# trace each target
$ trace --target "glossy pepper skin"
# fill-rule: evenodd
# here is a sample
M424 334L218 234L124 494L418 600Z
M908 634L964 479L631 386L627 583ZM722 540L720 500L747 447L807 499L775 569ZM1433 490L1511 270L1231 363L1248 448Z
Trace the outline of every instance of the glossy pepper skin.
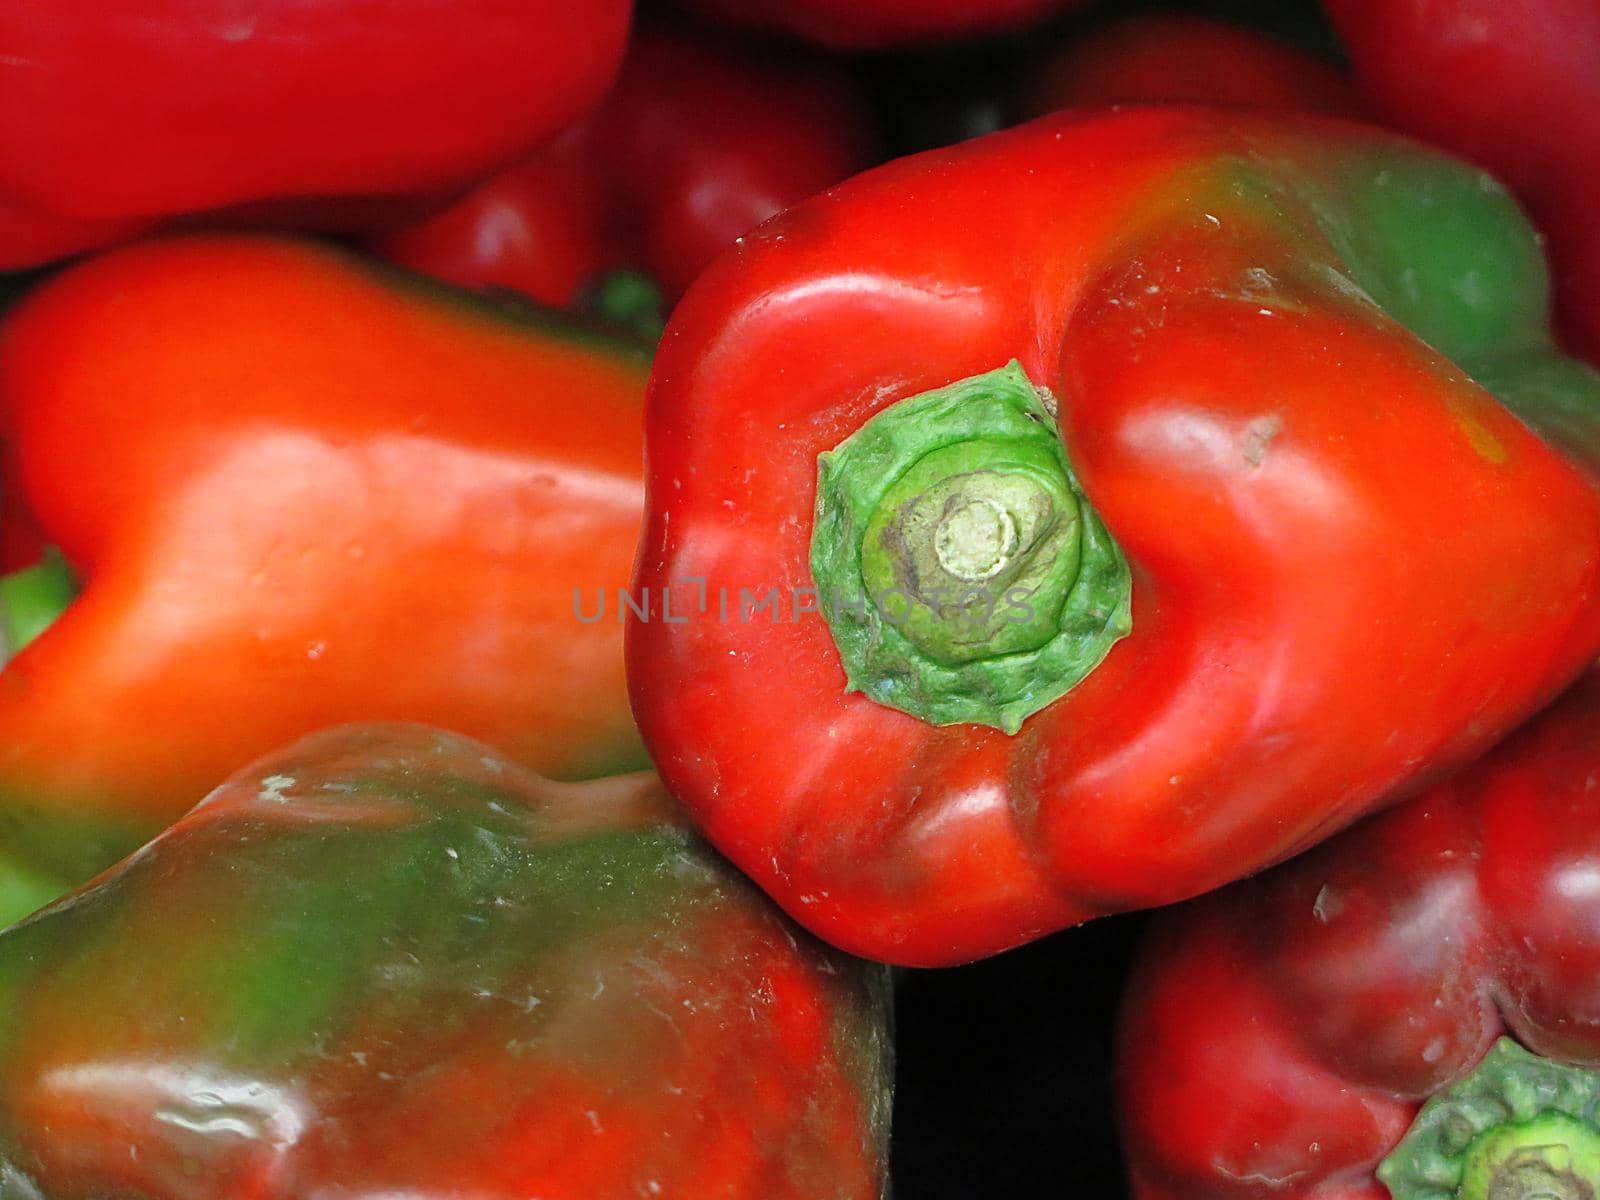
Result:
M1405 1134L1421 1103L1467 1075L1505 1032L1537 1055L1585 1069L1600 1068L1600 895L1593 886L1600 858L1600 824L1593 782L1600 769L1600 677L1589 675L1549 710L1471 768L1406 805L1371 819L1291 864L1163 917L1152 930L1126 1000L1121 1029L1121 1108L1136 1197L1142 1200L1272 1197L1284 1200L1389 1200L1373 1172ZM1597 1173L1584 1191L1504 1190L1495 1196L1591 1196L1600 1185ZM1590 1134L1600 1139L1600 1112Z
M617 618L581 621L575 594L626 581L640 521L642 400L649 350L551 312L490 304L318 245L282 239L205 237L133 246L68 270L35 292L0 326L0 436L6 476L82 585L81 597L0 671L0 854L55 868L77 883L182 814L180 805L271 747L337 720L400 719L447 723L542 771L568 778L634 768L644 761L629 717Z
M1017 30L1083 4L1083 0L690 0L690 7L731 24L791 34L835 49L862 50L977 37Z
M1178 101L1256 106L1348 116L1361 116L1364 108L1354 85L1337 67L1290 44L1244 26L1197 15L1159 12L1141 14L1095 27L1043 58L1023 96L1021 108L1030 117L1077 105L1108 104L1142 101Z
M230 0L16 0L0 17L0 235L12 230L31 244L31 255L0 240L0 269L23 266L115 236L116 222L182 214L260 201L431 193L466 185L564 127L600 99L620 61L631 17L631 0L474 0L443 6L427 0L401 0L376 8L366 0L271 0L242 9Z
M711 839L808 927L854 952L916 966L970 960L1093 916L1197 895L1302 850L1441 768L1465 762L1555 693L1600 647L1597 377L1550 343L1539 242L1505 194L1477 171L1388 134L1327 119L1171 107L1053 118L873 170L771 222L710 268L673 316L655 364L646 425L648 492L634 597L651 605L627 635L633 706L657 768ZM1065 568L1022 598L1051 624L1001 629L1028 642L943 646L967 627L948 601L953 584L993 578L995 592ZM1047 538L1021 543L1034 503L1056 521ZM845 488L880 498L867 520ZM1034 489L1024 506L1001 488Z
M1600 7L1587 0L1325 0L1325 7L1349 53L1356 74L1381 116L1396 126L1478 162L1510 184L1548 236L1557 289L1557 313L1563 335L1575 351L1600 362L1600 223L1594 219L1594 197L1600 190Z
M794 929L760 894L680 824L652 775L562 786L524 772L482 744L417 726L349 726L312 736L239 772L159 838L80 891L0 936L0 1170L15 1194L81 1200L117 1194L163 1200L288 1200L314 1196L577 1200L696 1196L724 1200L877 1200L883 1193L890 1082L885 973L829 950Z
M438 215L381 240L375 247L385 257L458 284L508 286L549 304L570 304L606 270L636 267L659 285L668 301L675 301L716 253L780 210L847 177L869 164L870 140L867 106L846 79L818 65L778 61L704 40L650 30L634 38L617 83L600 109L574 129Z

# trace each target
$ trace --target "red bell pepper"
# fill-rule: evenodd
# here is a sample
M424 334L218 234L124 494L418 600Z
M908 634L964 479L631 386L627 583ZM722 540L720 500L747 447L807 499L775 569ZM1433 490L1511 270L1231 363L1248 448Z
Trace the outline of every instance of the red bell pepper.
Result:
M865 102L843 78L817 66L774 62L707 42L647 32L634 40L615 89L600 109L575 129L438 216L377 242L379 254L457 284L509 286L550 304L568 304L610 268L636 267L660 285L668 301L675 301L712 257L773 214L867 166L870 140Z
M238 774L160 837L78 894L0 935L0 1188L7 1197L263 1200L383 1196L422 1200L881 1200L890 1090L886 972L847 960L794 930L752 886L679 825L652 776L563 786L523 773L480 743L414 726L345 728L307 738Z
M1367 1200L1587 1198L1600 1192L1600 797L1600 676L1589 675L1555 706L1469 770L1272 873L1174 912L1152 930L1127 998L1121 1030L1121 1105L1137 1200ZM1586 1109L1566 1111L1574 1097L1587 1097Z
M1483 164L1511 185L1549 237L1558 293L1557 314L1562 333L1574 350L1600 362L1600 222L1595 219L1595 196L1600 193L1600 7L1591 0L1326 0L1326 8L1349 52L1356 73L1380 113L1393 124Z
M596 620L574 593L626 582L639 526L641 414L649 351L553 313L491 304L306 242L213 236L132 246L66 271L28 296L0 328L0 433L6 477L81 586L81 595L0 670L0 854L76 883L179 816L180 806L271 746L340 719L428 720L486 739L517 760L569 778L635 767L644 761L627 709L618 619ZM47 574L0 586L0 608L37 609L36 588L58 586Z
M1083 4L1086 0L688 0L691 7L729 23L792 34L831 47L843 49L869 49L988 35L1017 29Z
M1022 99L1024 112L1031 117L1071 106L1146 101L1187 101L1290 109L1353 116L1362 115L1363 106L1353 82L1332 64L1262 32L1228 22L1191 14L1145 13L1095 27L1044 57Z
M495 176L444 211L370 241L367 246L381 257L460 286L511 288L547 305L569 306L579 299L583 286L603 272L609 260L599 182L582 128L574 128L538 149L529 159Z
M562 128L598 101L615 73L628 30L632 0L468 0L443 6L431 0L394 0L377 8L368 0L268 0L243 7L229 0L11 0L0 17L0 270L30 264L116 236L117 223L268 200L431 193L467 185Z
M1469 760L1546 700L1600 650L1600 375L1558 354L1550 338L1541 244L1506 193L1480 172L1382 131L1308 116L1164 107L1054 118L887 165L785 213L711 267L674 314L656 363L646 427L648 493L628 647L635 712L662 775L715 842L807 926L856 953L915 965L969 960L1093 916L1199 894L1304 849L1437 770Z

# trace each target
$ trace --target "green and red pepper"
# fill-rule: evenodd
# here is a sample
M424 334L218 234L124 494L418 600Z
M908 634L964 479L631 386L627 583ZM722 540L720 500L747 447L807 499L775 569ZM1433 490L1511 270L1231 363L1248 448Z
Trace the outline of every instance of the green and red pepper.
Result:
M1600 193L1600 8L1590 0L1326 0L1324 5L1349 53L1356 73L1379 113L1394 125L1478 162L1506 181L1521 197L1550 240L1558 296L1557 315L1562 333L1575 350L1600 363L1600 222L1595 219L1595 196Z
M631 1200L650 1196L742 1200L878 1200L884 1196L890 1085L886 974L809 940L678 822L652 776L560 786L527 774L483 744L416 726L359 726L319 734L242 770L159 838L81 891L0 935L0 1183L8 1194L79 1200L138 1195L207 1200L291 1200L332 1195L493 1200Z
M1509 197L1488 176L1402 139L1329 119L1173 108L1055 118L879 168L780 216L712 266L674 315L657 359L646 430L650 485L628 642L634 710L663 776L715 843L806 925L852 951L912 965L970 960L1096 915L1194 896L1289 856L1488 746L1567 683L1600 648L1600 379L1553 346L1540 242Z

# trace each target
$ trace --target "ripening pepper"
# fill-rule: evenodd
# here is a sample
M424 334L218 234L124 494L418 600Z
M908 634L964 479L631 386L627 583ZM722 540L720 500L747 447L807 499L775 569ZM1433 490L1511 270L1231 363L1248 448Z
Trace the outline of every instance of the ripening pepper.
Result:
M29 265L123 236L130 222L268 201L428 194L468 185L568 125L602 97L620 61L631 19L631 0L463 0L443 6L432 0L317 0L264 0L244 6L228 0L9 0L0 17L0 270Z
M1186 101L1277 108L1351 116L1361 115L1364 108L1352 80L1333 65L1286 42L1242 25L1192 14L1155 12L1143 13L1092 28L1046 56L1033 71L1020 104L1025 116L1035 116L1072 106L1147 101Z
M1548 699L1600 651L1600 377L1553 347L1540 241L1504 190L1481 172L1385 132L1324 118L1172 106L1053 118L878 168L780 216L710 267L673 315L655 364L646 419L647 501L627 650L634 709L657 768L715 843L815 932L856 953L919 966L973 959L1089 917L1200 894L1306 848L1440 769L1466 762Z
M1600 363L1600 222L1595 219L1595 196L1600 193L1600 5L1591 0L1325 0L1325 7L1349 53L1355 73L1379 113L1391 124L1482 164L1510 184L1548 237L1556 284L1558 327L1574 351Z
M1011 31L1044 20L1051 15L1084 5L1085 0L689 0L691 8L731 24L786 33L837 49L862 50L977 37Z
M438 215L375 242L380 255L457 284L509 286L550 304L569 304L610 269L635 268L659 286L667 302L675 302L709 260L743 234L780 210L865 168L870 154L866 103L844 78L814 63L781 62L709 41L652 31L634 38L616 85L602 106L577 127Z
M523 771L482 744L417 726L348 726L312 736L239 772L161 836L84 889L0 935L0 1178L8 1195L90 1200L113 1195L166 1200L304 1200L309 1197L625 1200L656 1196L722 1200L878 1200L883 1194L890 1079L885 974L809 940L681 825L652 775L560 786Z
M1471 768L1399 808L1372 818L1293 863L1165 916L1151 929L1127 996L1120 1035L1120 1102L1136 1200L1585 1200L1600 1193L1600 798L1600 675L1590 674L1552 707Z
M580 621L574 591L626 583L641 517L641 409L650 351L553 312L489 302L313 243L255 237L203 237L135 245L67 270L29 295L0 326L0 468L80 592L42 633L0 665L0 855L80 881L138 845L241 764L294 737L345 719L413 719L456 728L541 771L569 778L634 768L645 762L627 708L619 621ZM60 588L46 571L0 581L0 609L39 605L37 586Z

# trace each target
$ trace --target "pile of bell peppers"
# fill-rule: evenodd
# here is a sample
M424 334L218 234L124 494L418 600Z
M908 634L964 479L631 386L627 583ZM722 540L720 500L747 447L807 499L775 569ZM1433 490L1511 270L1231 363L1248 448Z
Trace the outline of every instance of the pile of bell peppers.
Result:
M1600 761L1600 222L1589 216L1600 134L1600 9L1587 0L1311 0L1283 6L1204 0L1157 12L1083 0L511 2L20 0L0 15L0 941L0 1195L54 1200L469 1196L492 1200L887 1200L891 1160L894 1027L947 971L1041 942L1074 954L1072 926L1147 909L1132 972L1065 988L1063 1020L1120 991L1114 1072L1071 1081L1134 1200L1592 1200L1600 1196L1600 854L1589 813ZM1095 1170L1020 1172L1010 1126L989 1123L987 1195L1124 1195ZM967 1192L898 1155L893 1194L923 1200ZM976 1078L953 1105L1004 1101Z
M871 161L873 135L864 99L849 77L821 62L803 64L730 46L713 39L644 29L633 40L617 83L599 110L524 161L492 179L446 211L387 234L373 246L379 255L453 283L509 287L548 304L567 305L586 299L605 310L608 272L634 270L668 302L675 302L718 251L783 209L852 175Z

